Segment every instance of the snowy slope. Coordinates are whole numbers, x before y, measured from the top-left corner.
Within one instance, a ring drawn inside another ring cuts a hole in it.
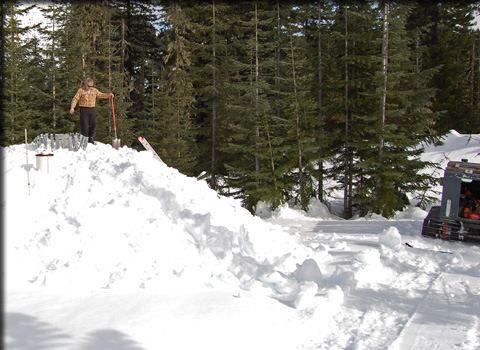
[[[423,239],[419,235],[426,212],[413,207],[391,220],[376,217],[346,221],[331,215],[321,203],[313,201],[309,214],[286,205],[271,213],[265,208],[259,208],[260,217],[254,217],[233,199],[220,197],[202,181],[187,177],[157,161],[147,151],[140,152],[124,147],[116,151],[110,145],[98,144],[77,152],[54,150],[48,174],[37,169],[34,157],[42,150],[28,145],[30,190],[28,194],[26,146],[18,145],[3,149],[5,184],[5,245],[6,261],[5,349],[111,349],[122,350],[145,349],[383,349],[480,348],[480,248],[476,246]],[[479,162],[479,138],[451,132],[440,147],[426,149],[425,157],[445,165],[447,161],[464,158]],[[404,246],[408,240],[415,249]]]

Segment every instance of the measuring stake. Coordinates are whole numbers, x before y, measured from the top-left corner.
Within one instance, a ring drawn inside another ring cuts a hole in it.
[[[30,197],[30,189],[29,172],[29,168],[28,155],[28,151],[27,134],[27,129],[25,129],[25,135],[26,153],[27,171],[28,190],[28,194]]]

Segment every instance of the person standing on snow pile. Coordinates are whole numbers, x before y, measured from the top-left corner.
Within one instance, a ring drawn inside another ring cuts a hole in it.
[[[70,115],[74,113],[74,109],[78,101],[80,110],[80,126],[82,135],[88,138],[88,143],[94,143],[96,122],[95,109],[96,97],[103,98],[114,98],[114,93],[103,93],[93,87],[94,83],[92,79],[88,78],[84,82],[84,87],[80,88],[72,100],[70,111]]]

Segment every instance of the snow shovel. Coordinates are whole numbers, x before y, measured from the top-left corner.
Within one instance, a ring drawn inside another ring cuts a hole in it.
[[[121,140],[117,138],[117,133],[116,126],[115,115],[113,98],[112,96],[111,98],[112,112],[114,128],[115,135],[115,139],[113,140],[112,144],[115,149],[119,149],[120,148]]]

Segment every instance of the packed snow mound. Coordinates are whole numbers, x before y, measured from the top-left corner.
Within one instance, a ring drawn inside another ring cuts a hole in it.
[[[470,162],[480,163],[479,147],[480,141],[480,134],[459,134],[456,130],[451,130],[450,132],[444,135],[441,139],[442,145],[436,146],[429,144],[425,145],[425,152],[422,156],[422,159],[433,162],[439,165],[441,172],[444,169],[449,161],[461,161],[462,159],[466,159]]]
[[[306,219],[311,218],[315,220],[338,220],[340,218],[330,213],[330,212],[326,205],[316,198],[311,198],[307,211],[302,210],[300,205],[292,205],[288,203],[285,203],[274,210],[271,209],[269,204],[261,201],[257,203],[255,210],[255,215],[263,219]]]
[[[116,150],[109,145],[99,143],[77,152],[59,148],[49,160],[49,173],[36,169],[34,157],[42,150],[29,145],[29,172],[27,172],[25,145],[10,146],[4,150],[6,179],[6,229],[8,233],[8,261],[18,264],[15,275],[6,276],[8,284],[29,283],[61,289],[94,290],[104,288],[161,288],[167,284],[179,289],[203,286],[248,289],[255,287],[264,288],[268,293],[272,292],[269,276],[279,271],[285,276],[291,275],[304,260],[315,258],[312,250],[297,242],[295,237],[287,233],[279,226],[268,223],[252,215],[235,199],[221,197],[204,182],[184,175],[156,160],[146,151],[139,152],[127,147]],[[278,292],[278,286],[287,283],[280,294],[288,294],[292,303],[297,297],[292,291],[305,291],[286,277],[285,282],[276,280],[274,289]],[[27,173],[30,177],[30,195],[28,195]]]
[[[331,214],[322,202],[312,199],[308,213],[286,203],[272,212],[265,203],[259,203],[256,209],[257,216],[253,216],[235,199],[220,196],[203,181],[186,176],[156,160],[146,151],[139,152],[127,147],[116,150],[109,145],[100,143],[72,153],[66,149],[46,150],[54,154],[49,160],[49,172],[40,171],[35,164],[35,155],[43,151],[32,144],[28,146],[29,163],[27,168],[25,145],[16,145],[3,149],[5,169],[5,212],[8,262],[18,264],[15,273],[7,275],[7,283],[14,285],[25,283],[62,289],[92,290],[106,288],[137,289],[161,289],[166,283],[181,290],[198,286],[247,290],[259,288],[283,301],[292,305],[305,304],[298,300],[300,294],[311,296],[313,283],[319,287],[322,280],[335,289],[339,286],[347,289],[355,285],[358,279],[339,271],[327,280],[321,274],[322,264],[332,258],[328,249],[316,249],[303,244],[281,227],[261,218],[280,220],[342,220]],[[452,132],[444,137],[445,153],[439,152],[430,154],[443,154],[439,163],[466,158],[474,161],[479,148],[473,137]],[[398,246],[398,233],[388,230],[380,233],[380,245],[394,251]],[[418,213],[404,213],[405,219],[424,216],[425,212],[418,209]],[[424,152],[427,158],[433,148],[429,146]]]
[[[7,348],[29,348],[38,343],[49,349],[103,348],[120,344],[143,349],[227,348],[310,349],[411,349],[454,348],[477,349],[479,345],[480,246],[423,238],[420,234],[425,211],[413,206],[389,220],[374,215],[359,219],[346,220],[331,216],[323,203],[312,201],[308,213],[293,205],[285,205],[274,211],[260,203],[256,211],[266,219],[252,216],[233,199],[220,197],[203,182],[183,175],[155,160],[150,153],[123,148],[117,151],[102,143],[77,152],[54,150],[49,175],[36,169],[34,155],[42,150],[29,146],[29,165],[25,158],[25,144],[0,149],[4,165],[5,195],[2,206],[5,211],[6,312],[5,339]],[[431,145],[425,145],[424,160],[439,160],[437,176],[441,177],[447,161],[465,158],[478,163],[478,137],[451,133],[444,138],[448,147],[439,152]],[[342,198],[342,193],[329,193],[329,207],[333,209]],[[27,168],[30,176],[31,192],[28,196]]]
[[[383,230],[379,235],[379,243],[381,247],[385,247],[392,250],[396,250],[400,249],[401,246],[402,248],[402,238],[397,228],[395,227],[390,227],[390,228]]]

